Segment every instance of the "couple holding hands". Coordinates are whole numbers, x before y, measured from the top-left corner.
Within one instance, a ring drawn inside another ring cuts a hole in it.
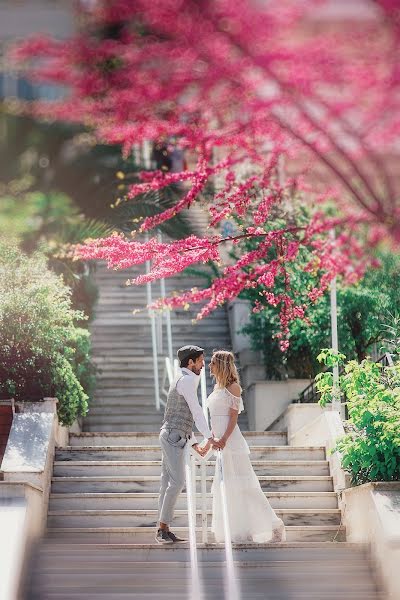
[[[161,544],[166,544],[183,541],[169,529],[178,497],[185,485],[185,449],[187,442],[203,457],[211,448],[224,451],[224,479],[232,541],[236,543],[254,542],[259,543],[285,541],[285,528],[282,520],[277,517],[262,490],[250,460],[250,450],[237,424],[238,415],[244,410],[239,379],[232,352],[221,350],[214,352],[209,365],[210,372],[216,382],[213,392],[206,398],[211,420],[211,431],[198,400],[197,391],[197,379],[205,365],[203,348],[188,344],[177,351],[181,372],[175,379],[169,389],[163,422],[159,438],[162,451],[162,466],[159,502],[159,524],[155,540]],[[224,536],[219,474],[216,470],[212,486],[212,529],[216,542],[223,542]],[[206,441],[199,444],[192,433],[194,423]]]

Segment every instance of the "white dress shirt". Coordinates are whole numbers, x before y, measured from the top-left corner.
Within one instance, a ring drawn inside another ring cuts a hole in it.
[[[212,438],[212,433],[208,425],[201,406],[199,404],[197,392],[197,376],[190,369],[182,368],[181,371],[190,376],[183,377],[178,381],[176,389],[178,393],[184,397],[188,405],[194,419],[197,428],[206,439]],[[192,445],[198,443],[193,433],[190,442]]]

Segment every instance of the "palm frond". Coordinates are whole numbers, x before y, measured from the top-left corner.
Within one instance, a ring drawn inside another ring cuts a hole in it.
[[[129,201],[124,201],[116,207],[113,221],[117,227],[126,233],[138,230],[143,220],[147,217],[154,216],[174,206],[179,200],[183,192],[177,186],[170,186],[162,190],[158,190],[140,195]],[[193,233],[193,230],[187,217],[180,213],[159,226],[159,230],[174,239],[181,239]]]

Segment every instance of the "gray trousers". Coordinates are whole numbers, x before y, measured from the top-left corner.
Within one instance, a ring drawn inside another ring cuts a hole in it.
[[[177,499],[185,484],[185,470],[186,448],[188,437],[185,433],[177,429],[161,429],[159,438],[162,452],[162,467],[160,483],[159,507],[159,521],[169,526],[172,521],[175,507]]]

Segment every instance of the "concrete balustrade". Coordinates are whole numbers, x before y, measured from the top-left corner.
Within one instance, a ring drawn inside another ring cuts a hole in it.
[[[20,597],[20,585],[23,578],[23,570],[32,546],[43,534],[46,528],[48,507],[55,452],[56,447],[68,440],[69,432],[68,428],[60,426],[57,416],[57,398],[46,398],[43,402],[31,403],[17,403],[3,459],[0,468],[4,479],[0,483],[0,596],[1,600],[15,600]]]
[[[380,576],[381,585],[384,589],[387,598],[393,600],[400,598],[400,574],[399,570],[400,560],[400,482],[373,482],[344,490],[342,497],[343,520],[346,527],[348,541],[365,544],[369,546],[374,563]]]

